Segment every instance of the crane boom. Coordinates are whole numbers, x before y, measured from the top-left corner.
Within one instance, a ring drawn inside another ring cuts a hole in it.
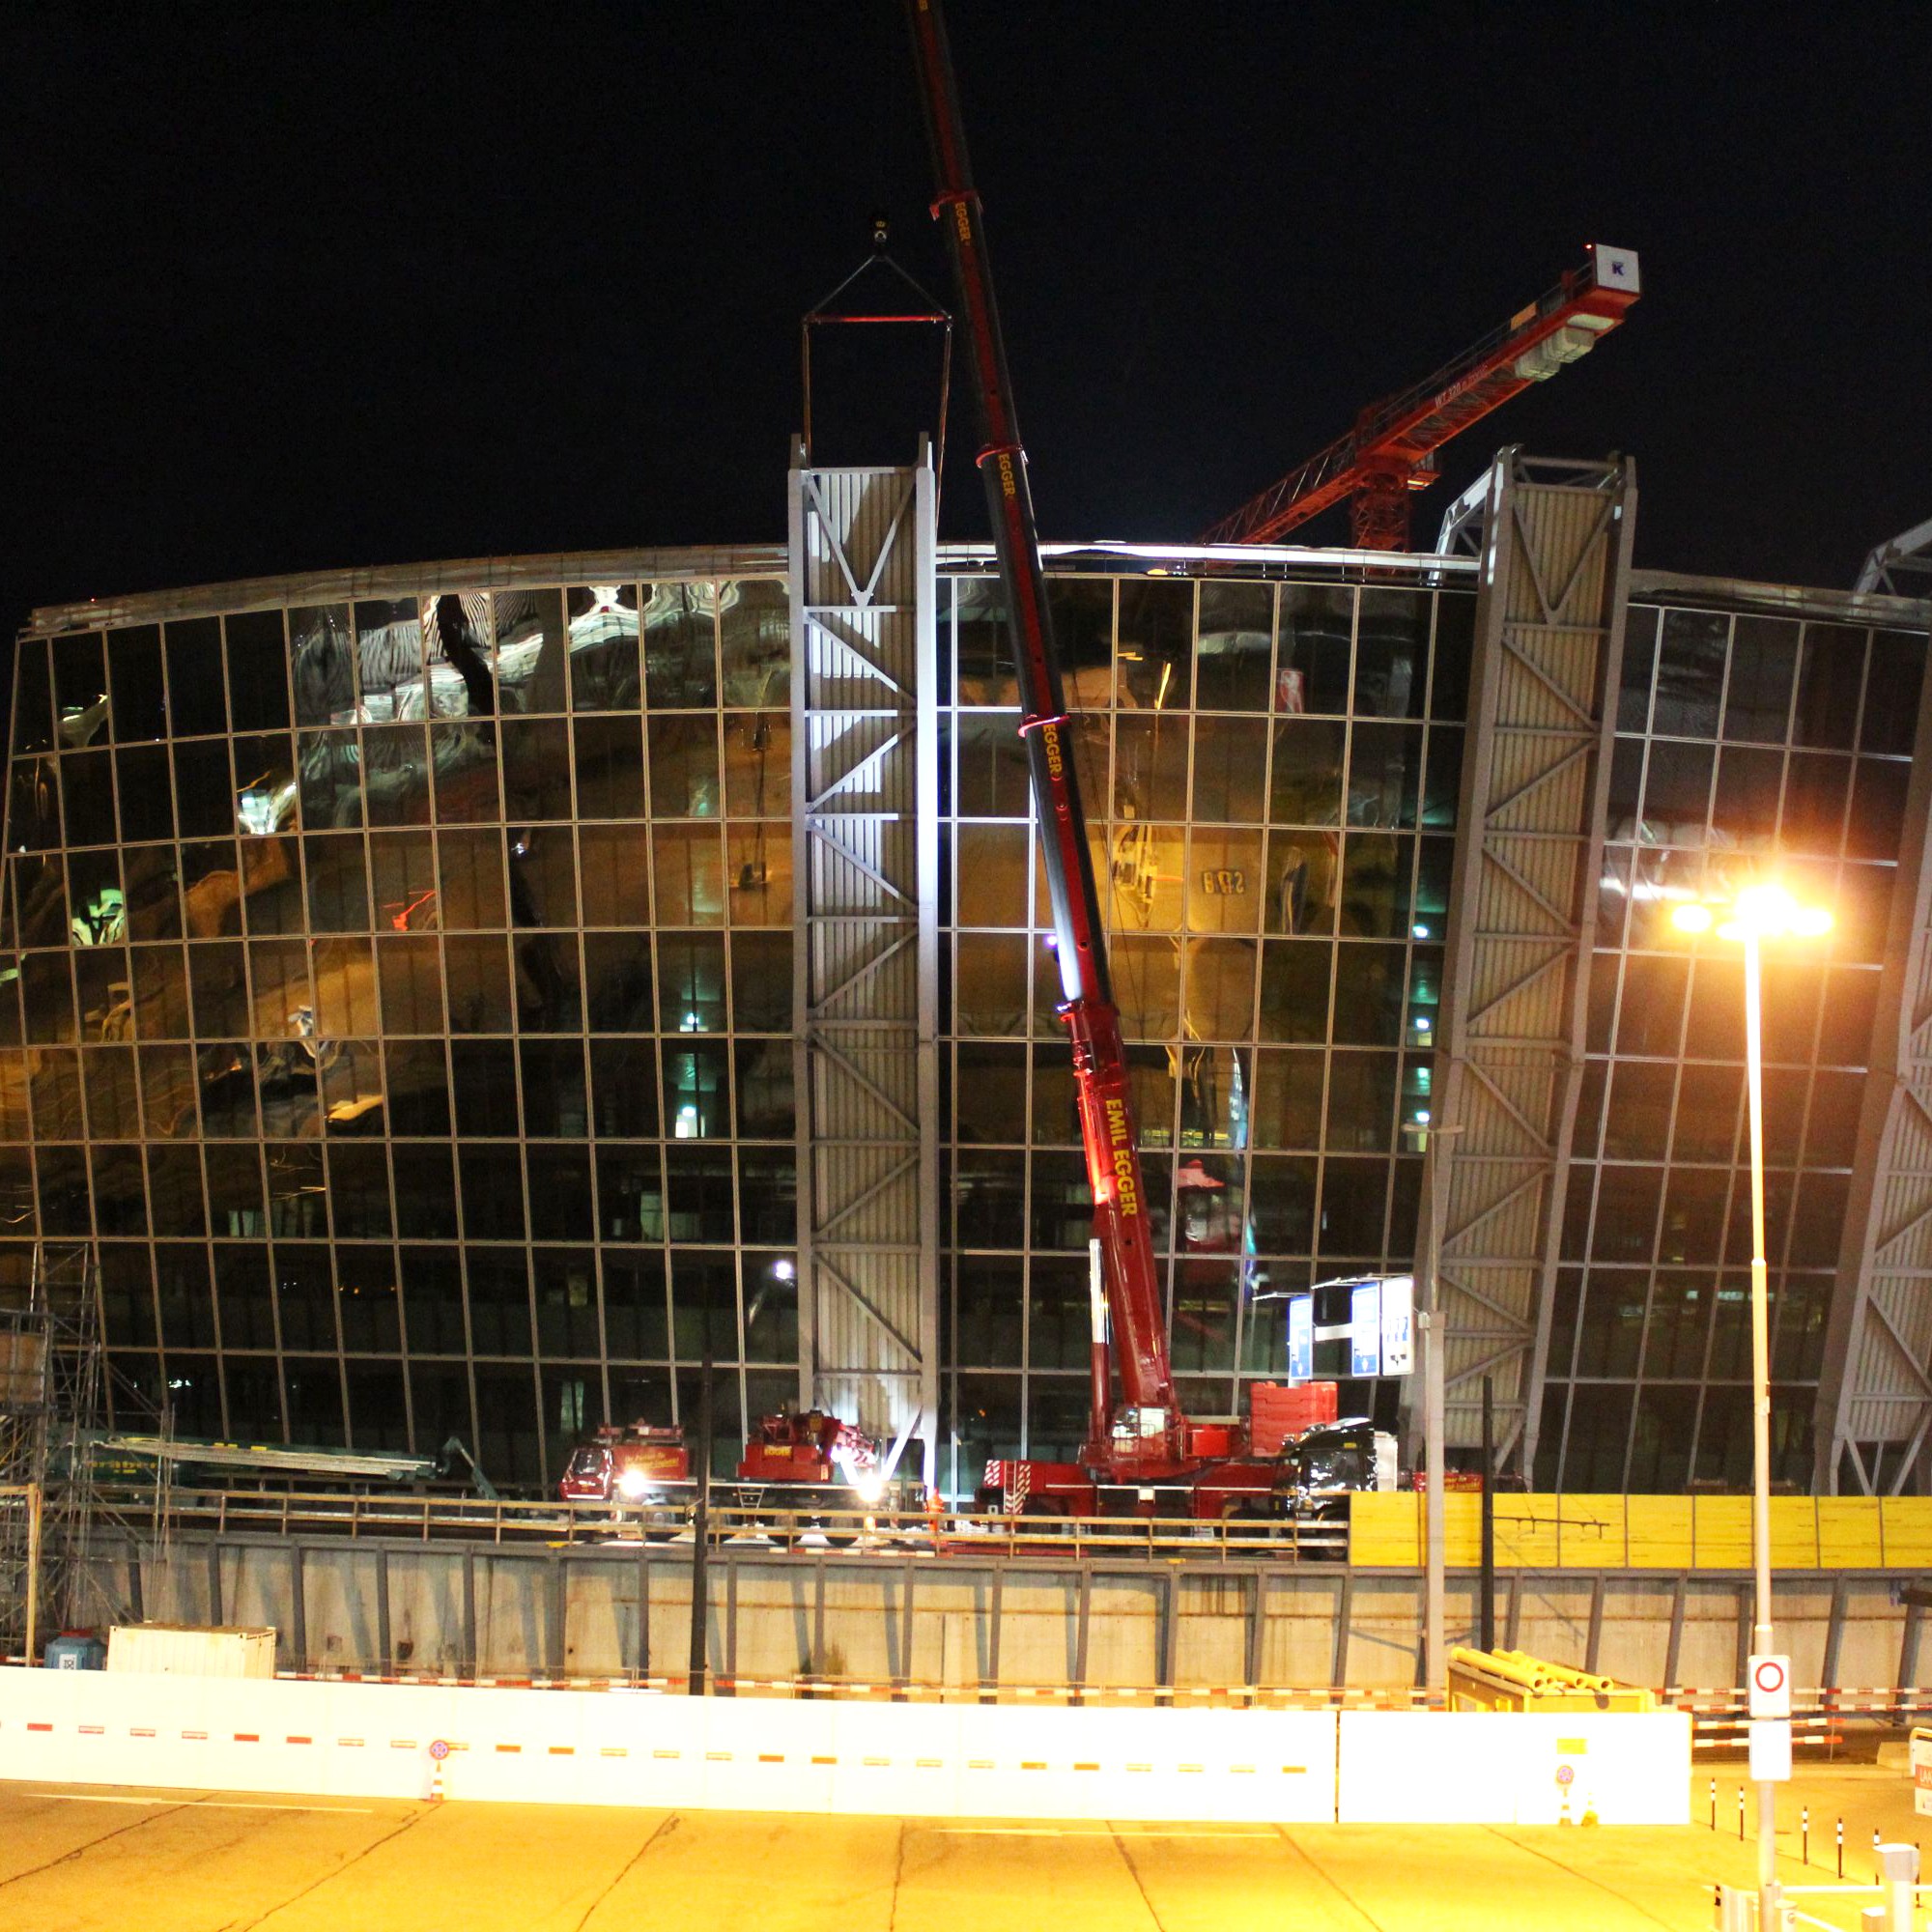
[[[1359,548],[1393,551],[1408,548],[1408,495],[1435,480],[1434,452],[1512,397],[1587,353],[1601,335],[1615,327],[1641,292],[1636,253],[1592,243],[1583,267],[1566,273],[1555,287],[1419,384],[1365,408],[1350,432],[1203,534],[1203,543],[1261,544],[1274,541],[1344,499],[1351,499],[1354,544]]]
[[[1074,764],[1035,518],[988,256],[980,200],[973,185],[940,0],[906,0],[936,179],[933,215],[943,223],[958,291],[982,444],[978,458],[1005,596],[1022,703],[1021,725],[1051,907],[1065,1019],[1071,1040],[1079,1115],[1111,1317],[1114,1354],[1138,1463],[1185,1457],[1189,1426],[1177,1409],[1123,1042],[1111,989],[1091,849]],[[1089,1443],[1090,1461],[1108,1458],[1105,1437]],[[1109,1418],[1094,1416],[1096,1437]]]

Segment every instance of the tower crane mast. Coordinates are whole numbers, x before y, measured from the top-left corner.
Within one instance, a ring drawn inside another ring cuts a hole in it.
[[[1348,433],[1204,533],[1208,544],[1272,543],[1346,498],[1350,502],[1353,543],[1362,550],[1398,551],[1408,549],[1408,497],[1435,480],[1435,451],[1531,384],[1548,379],[1618,326],[1640,293],[1639,260],[1634,251],[1591,244],[1582,267],[1565,273],[1557,285],[1422,382],[1365,408]]]

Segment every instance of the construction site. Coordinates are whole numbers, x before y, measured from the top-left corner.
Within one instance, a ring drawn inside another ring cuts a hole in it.
[[[170,1924],[412,1923],[475,1889],[466,1923],[590,1926],[681,1889],[718,1924],[746,1869],[797,1858],[796,1923],[1039,1922],[1041,1900],[1167,1929],[1244,1900],[1310,1926],[1920,1925],[1916,1819],[1932,1813],[1932,1067],[1922,988],[1932,981],[1932,523],[1874,542],[1857,584],[1808,587],[1636,567],[1637,461],[1534,454],[1506,440],[1509,403],[1644,327],[1639,253],[1590,242],[1527,302],[1205,531],[1163,541],[1042,541],[946,33],[935,0],[906,8],[951,285],[933,296],[887,241],[804,318],[786,528],[690,545],[322,571],[38,609],[14,659],[0,984],[0,1886],[37,1924],[120,1925],[88,1902],[191,1861],[206,1878]],[[830,462],[813,358],[892,332],[931,351],[932,407],[871,463]],[[941,537],[947,439],[973,446],[991,542]],[[1423,512],[1455,440],[1494,452],[1470,489]]]

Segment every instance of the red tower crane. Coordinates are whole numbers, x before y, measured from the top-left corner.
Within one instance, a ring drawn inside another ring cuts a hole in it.
[[[1554,288],[1419,384],[1366,408],[1347,434],[1203,534],[1205,544],[1260,544],[1275,541],[1345,498],[1350,499],[1353,540],[1357,548],[1399,552],[1408,547],[1408,495],[1435,480],[1435,452],[1510,398],[1587,353],[1604,334],[1617,327],[1641,291],[1636,252],[1592,243],[1583,266],[1566,273]]]

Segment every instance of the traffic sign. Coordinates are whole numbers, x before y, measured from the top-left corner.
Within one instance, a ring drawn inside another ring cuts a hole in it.
[[[438,1738],[429,1745],[429,1753],[432,1758],[440,1763],[450,1754],[450,1747],[447,1741]]]
[[[1771,1654],[1754,1654],[1749,1657],[1747,1673],[1748,1716],[1754,1719],[1788,1719],[1792,1713],[1789,1656]]]
[[[1758,1783],[1787,1781],[1792,1777],[1792,1727],[1788,1719],[1752,1719],[1748,1726],[1749,1774],[1752,1781]]]
[[[1555,1781],[1560,1785],[1566,1786],[1573,1782],[1575,1777],[1575,1768],[1569,1764],[1559,1765],[1555,1773]]]

